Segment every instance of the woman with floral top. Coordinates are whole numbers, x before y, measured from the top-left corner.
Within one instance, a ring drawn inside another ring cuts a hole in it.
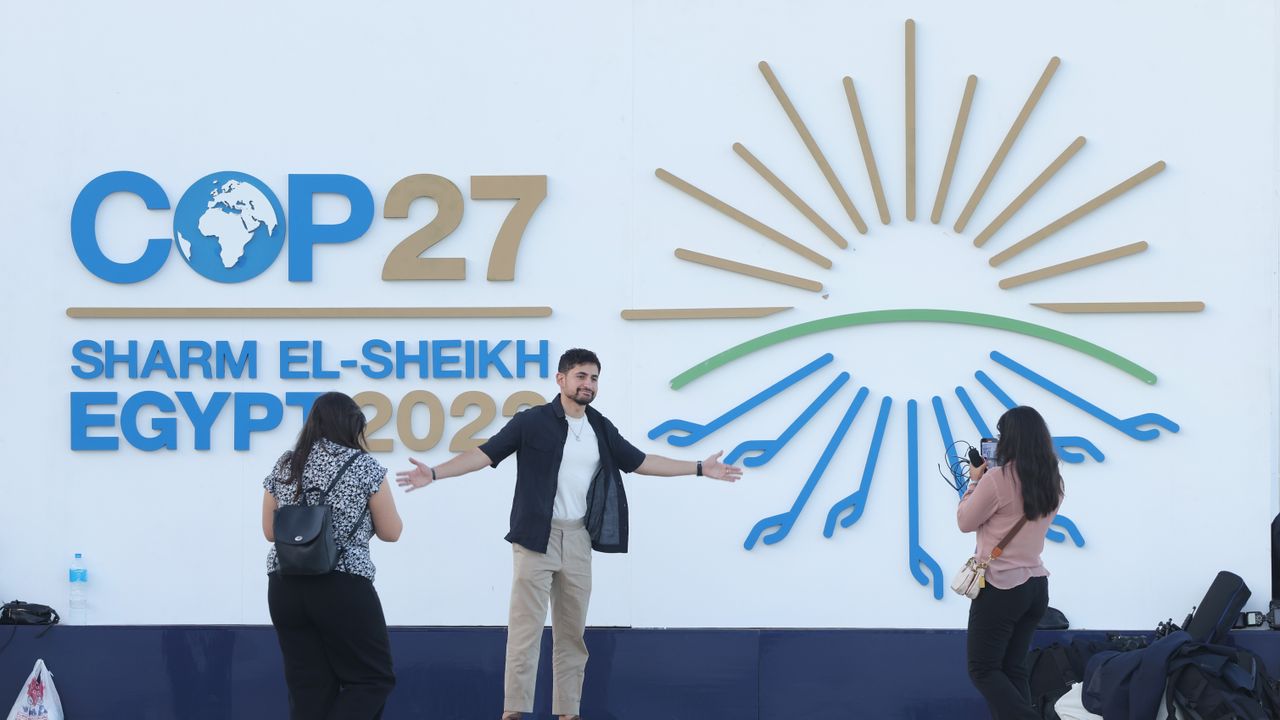
[[[264,483],[262,527],[267,540],[274,542],[273,519],[277,507],[299,504],[301,493],[308,504],[317,505],[326,488],[335,483],[323,503],[331,507],[332,530],[341,554],[334,572],[321,575],[280,574],[274,546],[268,556],[268,605],[281,648],[292,718],[380,718],[385,701],[395,684],[385,617],[373,583],[375,570],[370,558],[369,541],[373,535],[388,543],[398,540],[403,526],[386,479],[387,470],[365,451],[365,418],[359,406],[347,395],[330,391],[314,402],[293,450],[283,453]]]

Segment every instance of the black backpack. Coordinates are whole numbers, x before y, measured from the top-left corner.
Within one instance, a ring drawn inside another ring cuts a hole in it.
[[[0,624],[25,625],[50,625],[57,624],[60,620],[58,613],[52,608],[45,605],[14,600],[0,606]]]
[[[1070,688],[1073,683],[1080,681],[1080,676],[1072,667],[1069,648],[1059,643],[1052,644],[1029,652],[1027,662],[1029,683],[1033,704],[1038,712],[1038,716],[1044,720],[1060,720],[1054,708],[1055,704]]]
[[[1083,681],[1085,667],[1092,655],[1105,650],[1125,651],[1144,648],[1149,641],[1143,636],[1125,636],[1108,634],[1104,639],[1097,637],[1075,637],[1069,644],[1055,643],[1031,650],[1027,659],[1028,679],[1033,703],[1041,720],[1060,720],[1053,706],[1074,684]]]
[[[1267,720],[1280,717],[1280,685],[1268,675],[1260,658],[1250,651],[1226,646],[1192,642],[1183,646],[1169,660],[1165,701],[1170,718],[1178,717],[1190,720]]]
[[[346,549],[346,545],[359,529],[369,509],[367,505],[347,537],[343,547],[340,551],[332,529],[332,509],[324,501],[361,452],[355,452],[342,466],[319,499],[317,505],[308,505],[304,491],[299,487],[298,496],[301,504],[281,506],[274,511],[273,526],[279,573],[283,575],[321,575],[333,572]]]

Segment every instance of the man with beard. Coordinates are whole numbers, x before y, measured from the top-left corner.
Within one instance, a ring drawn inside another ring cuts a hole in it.
[[[695,475],[733,482],[741,475],[741,468],[720,463],[721,451],[702,461],[680,461],[639,451],[619,434],[614,425],[590,405],[597,393],[600,364],[595,352],[574,348],[560,356],[556,378],[560,393],[547,404],[520,412],[487,442],[434,468],[411,458],[414,469],[397,473],[397,483],[411,491],[441,479],[463,475],[499,463],[514,452],[517,459],[516,484],[507,539],[513,545],[514,563],[504,680],[504,720],[516,720],[533,711],[534,689],[542,632],[550,600],[553,624],[553,713],[565,720],[578,719],[587,651],[583,637],[591,586],[591,551],[626,552],[628,533],[627,505],[620,472],[666,477]]]

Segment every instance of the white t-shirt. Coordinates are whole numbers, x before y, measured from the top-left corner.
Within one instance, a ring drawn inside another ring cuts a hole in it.
[[[579,419],[565,416],[569,427],[566,439],[557,482],[557,489],[553,507],[553,520],[575,520],[584,518],[587,511],[587,494],[593,477],[600,463],[599,449],[595,433],[585,415]]]

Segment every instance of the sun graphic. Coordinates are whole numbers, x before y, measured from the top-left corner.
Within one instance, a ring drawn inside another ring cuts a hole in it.
[[[812,319],[745,340],[696,363],[669,381],[676,392],[742,357],[803,337],[850,327],[902,323],[927,323],[982,327],[1038,339],[1111,366],[1144,383],[1155,384],[1157,375],[1137,362],[1087,340],[1046,326],[1006,316],[955,309],[902,308],[859,312]],[[856,490],[829,507],[822,530],[827,538],[859,521],[865,510],[887,424],[897,402],[890,395],[881,398],[876,409],[862,410],[871,392],[864,386],[854,392],[819,456],[789,510],[756,521],[747,531],[743,545],[748,552],[787,538],[859,414],[875,415],[875,425]],[[971,240],[977,250],[1003,247],[987,259],[993,269],[1038,246],[1043,255],[1057,233],[1154,178],[1165,169],[1164,161],[1156,161],[1015,242],[999,236],[1000,231],[1084,147],[1085,137],[1077,137],[984,227]],[[833,267],[827,253],[851,251],[850,241],[747,147],[735,141],[732,151],[761,179],[831,242],[833,248],[813,249],[664,168],[655,169],[656,178],[825,271]],[[1011,356],[993,350],[988,356],[998,367],[1136,441],[1149,441],[1180,428],[1174,421],[1153,411],[1122,418]],[[758,379],[768,386],[707,422],[673,418],[656,425],[647,435],[680,447],[691,446],[834,364],[833,354],[825,353],[784,375]],[[941,600],[944,581],[942,569],[920,541],[920,402],[906,399],[909,572]],[[758,70],[858,234],[873,233],[770,64],[761,61]],[[776,437],[740,441],[724,459],[752,468],[766,465],[849,385],[850,373],[841,370]],[[963,234],[1056,73],[1061,60],[1052,57],[951,226],[956,234]],[[905,76],[903,119],[906,139],[903,217],[909,223],[917,220],[915,22],[906,20],[904,50]],[[674,250],[676,259],[724,273],[733,273],[796,291],[822,293],[822,279],[785,273],[761,265],[681,247]],[[1008,290],[1111,263],[1147,251],[1147,242],[1135,242],[1000,278],[998,288]],[[1116,301],[1097,297],[1031,303],[1055,313],[1183,313],[1203,311],[1203,301]],[[854,84],[846,75],[842,85],[881,225],[890,225],[893,216]],[[968,76],[928,221],[942,224],[974,97],[978,78]],[[764,318],[793,307],[631,308],[622,311],[622,318],[633,321]],[[1084,436],[1053,437],[1060,459],[1066,463],[1104,462],[1104,451]],[[940,443],[953,469],[960,465],[956,439],[940,393],[928,400]],[[982,415],[967,388],[957,385],[953,394],[978,435],[991,436],[994,423]],[[1046,538],[1082,547],[1086,539],[1075,522],[1060,513]],[[1006,409],[1019,404],[989,373],[979,370],[973,374],[979,386]]]

